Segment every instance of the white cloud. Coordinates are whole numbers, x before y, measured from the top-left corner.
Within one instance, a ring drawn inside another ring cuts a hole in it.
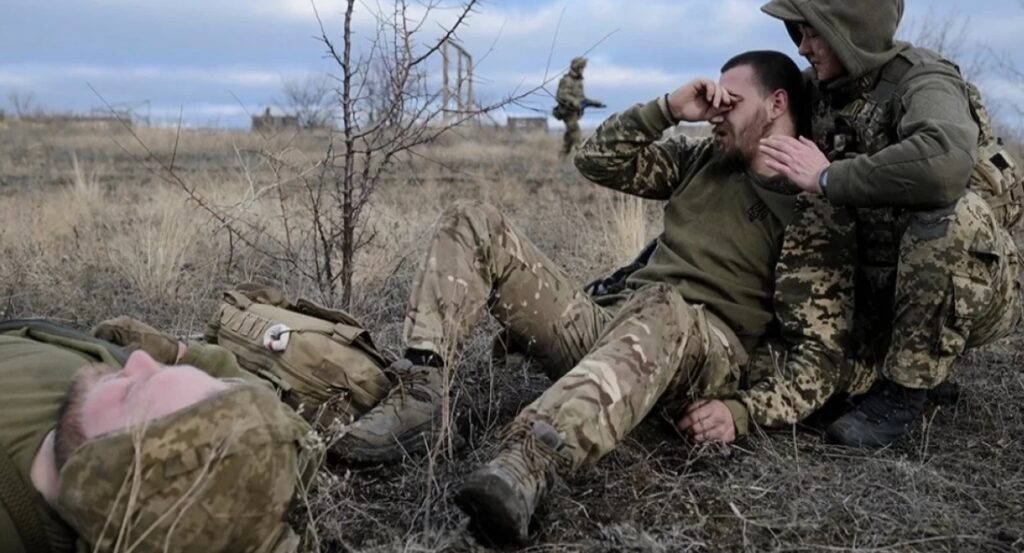
[[[29,88],[35,85],[36,81],[31,75],[27,75],[16,71],[6,70],[0,67],[0,87],[11,88]]]
[[[9,84],[21,86],[69,79],[139,81],[203,84],[212,84],[225,86],[254,87],[279,86],[284,79],[300,75],[305,71],[293,69],[277,71],[231,67],[168,67],[153,65],[139,65],[123,67],[86,64],[56,65],[33,65],[0,66],[0,85]]]

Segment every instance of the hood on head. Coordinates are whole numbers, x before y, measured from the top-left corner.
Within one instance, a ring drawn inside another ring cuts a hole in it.
[[[581,74],[585,68],[587,63],[587,58],[583,57],[576,57],[571,60],[570,67],[570,71],[576,74]]]
[[[904,0],[772,0],[761,7],[762,12],[785,22],[791,38],[799,46],[800,36],[797,23],[806,23],[820,33],[846,68],[849,78],[855,79],[883,66],[907,46],[894,40],[895,33],[904,12]]]

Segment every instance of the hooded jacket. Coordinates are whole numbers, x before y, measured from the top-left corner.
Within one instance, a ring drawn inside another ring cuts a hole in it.
[[[873,90],[886,66],[900,55],[911,67],[900,79],[887,109],[891,117],[889,134],[892,138],[888,145],[876,151],[859,151],[857,156],[833,161],[828,170],[827,198],[835,204],[856,207],[904,207],[918,209],[937,208],[954,202],[965,192],[977,155],[978,128],[970,112],[966,86],[956,67],[933,52],[893,40],[903,12],[904,0],[772,0],[760,8],[767,14],[784,21],[794,42],[800,43],[799,23],[809,24],[823,37],[847,70],[847,74],[824,84],[812,77],[812,100],[818,109],[837,111]],[[815,136],[820,145],[824,137]]]

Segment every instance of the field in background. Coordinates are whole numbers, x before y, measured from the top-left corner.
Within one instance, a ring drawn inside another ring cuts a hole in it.
[[[719,550],[1024,551],[1024,385],[1022,335],[969,354],[955,374],[963,389],[958,403],[935,410],[912,438],[886,451],[862,451],[826,446],[812,428],[755,436],[734,447],[693,449],[653,417],[597,466],[575,474],[539,514],[539,538],[530,551]],[[84,329],[110,316],[128,314],[184,337],[201,331],[221,290],[248,279],[281,286],[292,297],[315,296],[312,286],[294,279],[287,269],[232,241],[210,216],[137,160],[142,151],[129,134],[8,125],[0,129],[0,318],[47,317]],[[456,198],[477,199],[495,204],[581,283],[628,259],[659,227],[659,206],[621,198],[584,181],[557,154],[560,136],[464,131],[427,148],[380,187],[366,222],[376,238],[360,255],[353,311],[373,330],[377,343],[397,354],[405,298],[434,218]],[[322,550],[480,550],[484,548],[465,528],[466,520],[449,500],[451,489],[492,451],[497,430],[548,384],[526,364],[492,362],[489,353],[494,324],[485,324],[458,367],[455,393],[461,430],[471,439],[466,449],[408,461],[400,467],[347,467],[330,463],[297,516]],[[323,137],[304,135],[263,139],[248,133],[183,132],[173,161],[179,176],[220,205],[274,211],[253,193],[273,179],[259,152],[286,150],[293,160],[317,160],[324,150]],[[163,160],[169,161],[178,139],[173,131],[143,128],[138,137]]]

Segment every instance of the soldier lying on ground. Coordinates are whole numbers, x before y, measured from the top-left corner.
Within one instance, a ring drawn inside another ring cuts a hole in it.
[[[852,361],[881,376],[862,403],[828,427],[829,435],[840,444],[881,447],[898,439],[921,420],[928,392],[943,383],[966,349],[988,344],[1011,333],[1021,317],[1022,293],[1018,250],[1009,233],[999,224],[1012,224],[1020,215],[1020,172],[997,142],[976,90],[965,83],[956,66],[934,52],[893,40],[904,6],[903,0],[772,0],[761,9],[782,21],[812,67],[808,72],[814,143],[785,137],[769,137],[762,146],[769,165],[808,192],[820,195],[836,206],[853,208],[859,243],[856,319]],[[977,192],[994,194],[987,203]],[[971,175],[978,163],[983,178]]]
[[[797,135],[802,79],[793,61],[779,52],[747,52],[725,63],[719,83],[700,78],[658,99],[611,117],[584,145],[575,162],[582,173],[596,183],[642,197],[665,200],[665,229],[647,267],[633,276],[615,309],[599,307],[578,285],[494,208],[478,203],[461,203],[444,213],[414,285],[403,330],[408,351],[392,369],[404,376],[388,397],[351,426],[338,442],[339,453],[358,461],[392,460],[423,450],[440,427],[443,352],[457,351],[486,309],[524,350],[540,361],[555,383],[507,427],[498,457],[468,477],[456,499],[479,526],[499,537],[525,541],[532,514],[556,476],[595,462],[614,448],[656,406],[662,406],[680,430],[697,442],[731,442],[754,426],[783,426],[801,420],[857,380],[838,363],[852,308],[852,227],[819,196],[801,195],[766,167],[756,145],[764,135]],[[681,121],[710,121],[714,126],[713,140],[661,139],[663,131]],[[770,336],[789,350],[782,365],[748,362],[749,355]]]
[[[216,346],[180,344],[141,324],[123,319],[100,327],[99,335],[158,354],[160,363],[142,349],[131,353],[112,343],[43,321],[31,320],[0,322],[0,491],[0,548],[5,552],[133,551],[138,552],[215,551],[283,553],[294,550],[298,539],[282,520],[301,483],[307,483],[319,464],[318,442],[307,424],[268,389],[240,370],[231,354]]]

